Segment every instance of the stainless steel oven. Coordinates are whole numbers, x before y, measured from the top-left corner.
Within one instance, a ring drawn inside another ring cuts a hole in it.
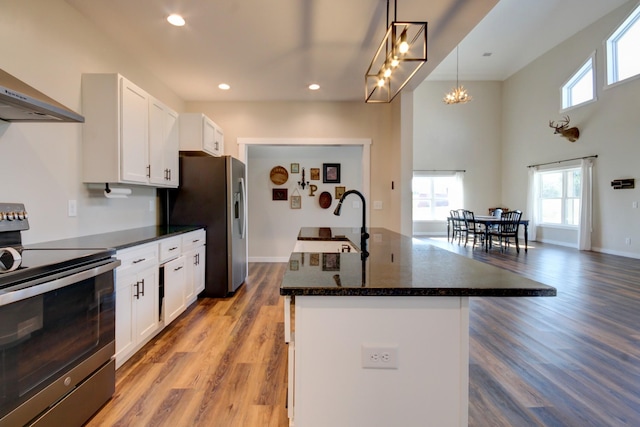
[[[0,274],[0,426],[80,426],[88,419],[113,395],[115,388],[115,310],[114,269],[121,263],[112,256],[113,250],[30,249],[16,245],[10,253],[17,253],[21,264]]]

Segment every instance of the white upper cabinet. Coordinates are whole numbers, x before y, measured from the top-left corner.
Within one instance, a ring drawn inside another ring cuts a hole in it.
[[[201,113],[184,113],[180,115],[180,124],[179,128],[180,140],[180,151],[203,151],[214,156],[222,156],[224,153],[224,134],[221,128],[217,125],[209,118]]]
[[[156,99],[151,98],[149,104],[149,145],[150,167],[150,182],[159,186],[177,187],[179,175],[178,167],[179,163],[179,153],[178,114]]]
[[[148,149],[149,115],[148,103],[150,98],[144,91],[132,83],[123,79],[120,89],[121,93],[121,173],[122,181],[141,183],[147,183],[147,170],[149,163]]]
[[[110,74],[83,74],[82,82],[83,112],[85,116],[85,122],[83,126],[83,181],[87,183],[122,183],[169,187],[178,187],[178,163],[179,138],[178,129],[178,115],[136,85],[119,74]]]

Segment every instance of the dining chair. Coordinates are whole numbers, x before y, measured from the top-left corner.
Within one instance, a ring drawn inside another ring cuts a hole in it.
[[[520,247],[519,249],[518,233],[522,212],[519,210],[514,210],[512,211],[504,212],[498,225],[497,229],[489,229],[487,232],[487,241],[485,244],[486,251],[492,247],[493,238],[497,238],[499,242],[501,251],[510,244],[510,239],[513,238],[515,242],[517,253],[519,253]]]
[[[475,220],[474,212],[469,210],[463,210],[463,216],[465,221],[466,229],[465,248],[466,246],[470,235],[473,235],[473,246],[475,247],[479,235],[481,244],[484,243],[485,230],[482,228],[481,224],[476,223]]]
[[[458,237],[458,244],[462,242],[463,234],[466,239],[467,227],[463,215],[464,209],[457,209],[455,210],[451,210],[450,213],[453,228],[452,239],[452,243]]]

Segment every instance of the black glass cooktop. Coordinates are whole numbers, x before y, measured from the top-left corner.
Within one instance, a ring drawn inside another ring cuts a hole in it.
[[[0,267],[0,289],[2,289],[34,280],[40,282],[45,281],[37,279],[46,279],[46,277],[101,260],[109,258],[116,253],[114,249],[40,249],[25,247],[19,247],[15,249],[21,254],[21,261],[19,267],[13,271],[1,271],[8,267],[6,260],[3,263],[6,267]]]

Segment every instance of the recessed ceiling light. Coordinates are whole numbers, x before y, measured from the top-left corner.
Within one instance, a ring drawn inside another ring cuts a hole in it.
[[[183,17],[177,14],[172,14],[167,17],[167,21],[171,24],[175,26],[183,26],[185,25],[185,21]]]
[[[224,90],[228,90],[230,89],[230,85],[229,85],[225,83],[222,83],[218,85],[219,89]]]
[[[315,91],[315,90],[319,90],[320,89],[320,85],[319,85],[315,83],[308,85],[308,87],[309,89]]]

